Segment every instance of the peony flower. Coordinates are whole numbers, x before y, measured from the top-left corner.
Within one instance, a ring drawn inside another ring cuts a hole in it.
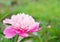
[[[3,23],[6,24],[11,24],[11,25],[5,28],[4,32],[3,32],[6,38],[11,38],[15,36],[17,34],[20,36],[24,37],[28,37],[29,35],[29,33],[37,32],[39,29],[39,24],[40,23],[36,22],[35,21],[32,17],[32,16],[27,15],[23,13],[21,14],[21,13],[16,15],[12,15],[10,19],[7,19],[3,20]]]

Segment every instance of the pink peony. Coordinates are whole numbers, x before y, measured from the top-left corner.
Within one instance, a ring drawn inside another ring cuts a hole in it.
[[[23,13],[23,14],[12,15],[11,19],[7,19],[3,20],[3,23],[6,24],[12,24],[6,28],[3,33],[4,33],[5,37],[8,38],[12,38],[13,37],[17,34],[20,36],[24,37],[28,37],[29,35],[29,33],[37,32],[39,28],[39,23],[38,22],[34,22],[36,21],[30,16]]]

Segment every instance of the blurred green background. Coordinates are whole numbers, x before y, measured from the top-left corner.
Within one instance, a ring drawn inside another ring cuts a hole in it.
[[[31,37],[25,38],[20,42],[60,42],[60,0],[0,0],[0,42],[16,42],[17,40],[17,36],[13,37],[15,38],[9,39],[4,38],[3,30],[4,30],[3,20],[6,18],[8,18],[12,15],[14,14],[23,13],[31,15],[36,21],[40,22],[40,27],[42,27],[42,29],[37,33],[37,37]],[[52,27],[49,27],[50,26]]]

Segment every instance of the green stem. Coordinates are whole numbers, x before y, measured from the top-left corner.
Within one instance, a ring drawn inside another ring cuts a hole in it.
[[[45,33],[46,37],[45,42],[48,42],[48,31],[47,29]]]
[[[22,42],[20,41],[24,38],[19,36],[18,36],[17,42]]]

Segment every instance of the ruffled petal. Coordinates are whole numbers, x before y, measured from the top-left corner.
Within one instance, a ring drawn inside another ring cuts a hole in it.
[[[11,20],[10,19],[7,19],[3,20],[3,24],[4,23],[10,24],[11,22]]]
[[[37,21],[34,25],[30,26],[28,31],[31,32],[35,32],[39,30],[39,23]]]
[[[16,34],[16,32],[15,32],[13,27],[9,26],[11,27],[7,27],[4,31],[5,32],[3,32],[6,38],[11,38],[15,36]]]

